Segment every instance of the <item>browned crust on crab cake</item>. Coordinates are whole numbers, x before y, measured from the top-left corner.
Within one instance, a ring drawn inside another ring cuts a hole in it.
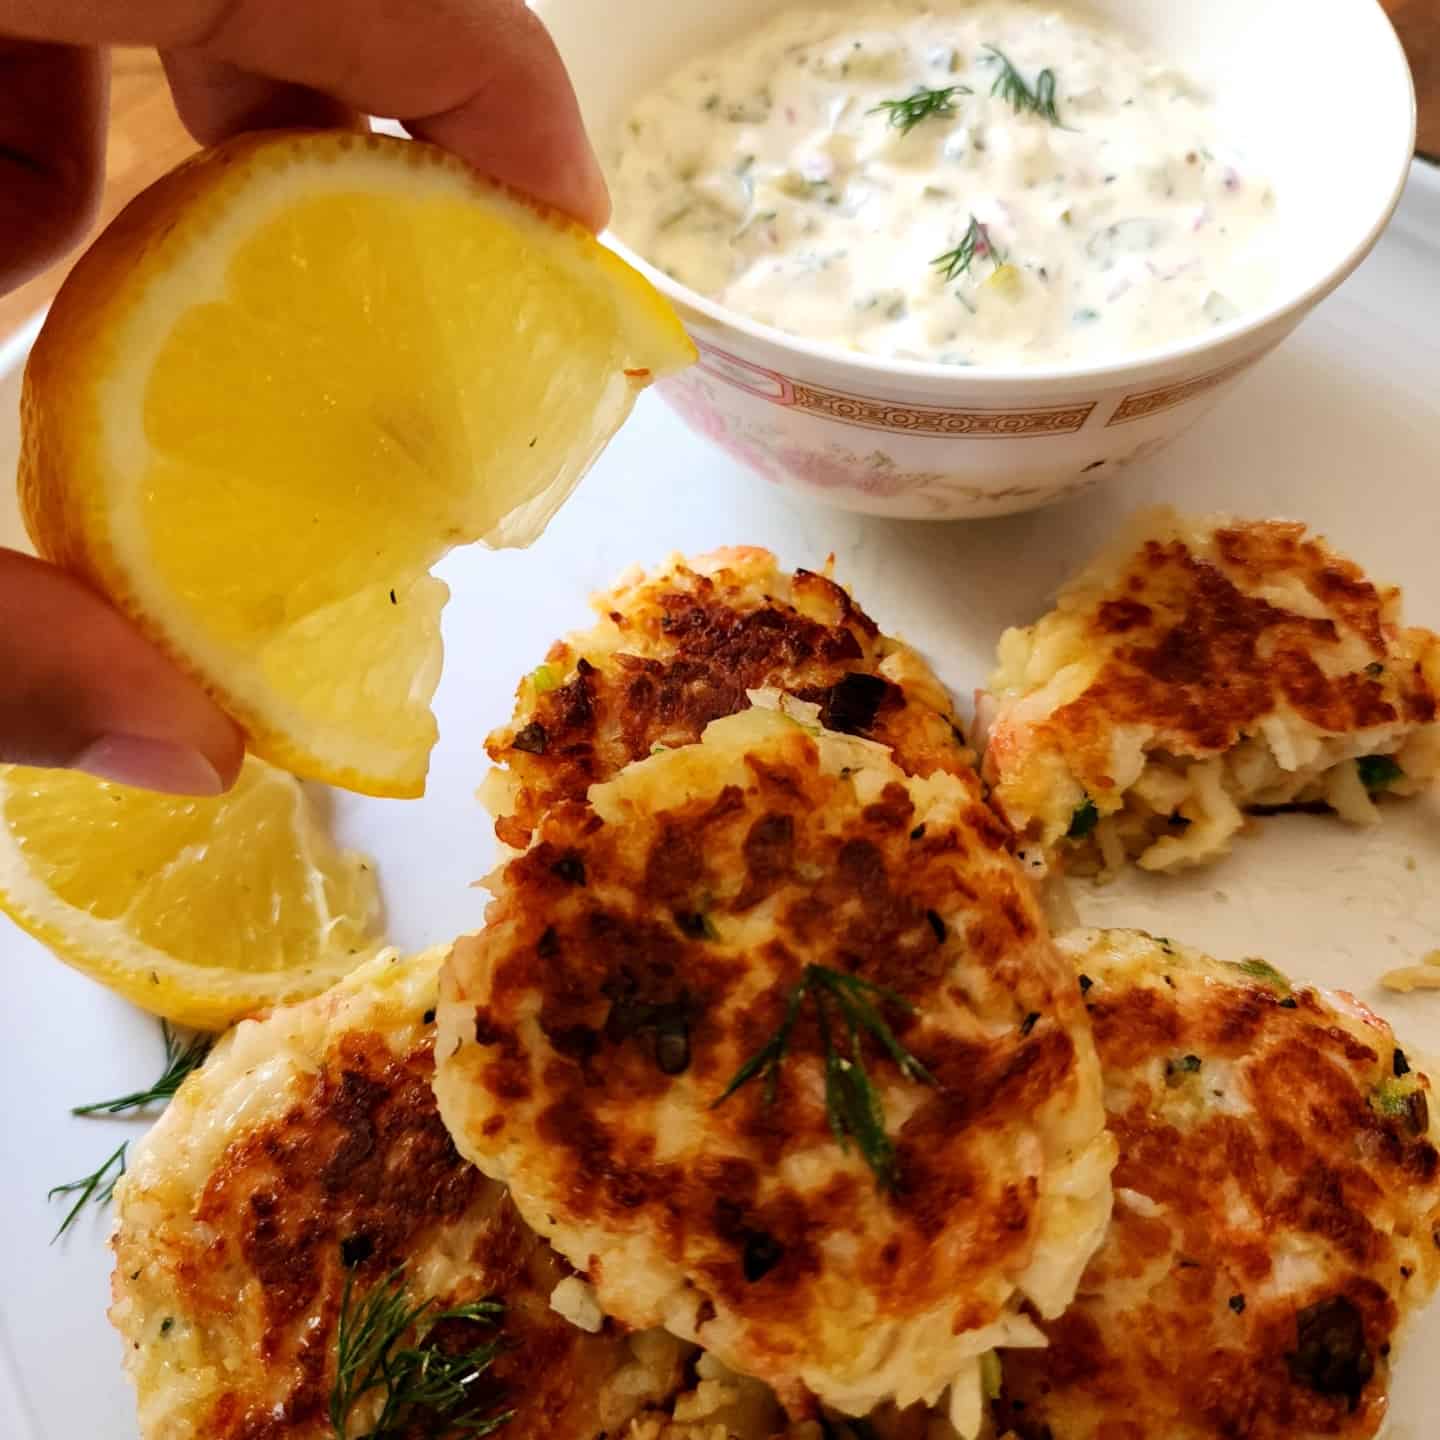
[[[635,1326],[663,1324],[776,1387],[793,1406],[809,1391],[854,1414],[890,1398],[931,1400],[1014,1319],[1022,1291],[1052,1314],[1061,1308],[1106,1219],[1108,1157],[1091,1048],[1073,978],[1057,958],[1002,827],[957,777],[907,778],[879,745],[819,734],[759,709],[714,723],[701,744],[657,756],[545,817],[532,848],[505,868],[483,934],[457,945],[443,979],[437,1093],[460,1148],[509,1185],[523,1214],[587,1275],[607,1312]],[[821,1034],[813,1000],[800,1007],[772,1103],[759,1078],[716,1107],[728,1080],[776,1031],[808,964],[859,977],[899,993],[914,1010],[886,1009],[897,1036],[935,1076],[927,1087],[875,1052],[866,1062],[895,1146],[895,1189],[887,1194],[853,1144],[843,1151],[826,1121]]]
[[[1122,538],[1062,590],[1056,609],[1027,630],[1006,632],[992,689],[996,712],[983,765],[997,805],[1021,834],[1050,846],[1064,841],[1077,806],[1090,802],[1101,820],[1119,816],[1118,842],[1152,868],[1162,869],[1217,854],[1250,806],[1328,803],[1352,820],[1374,818],[1354,761],[1369,754],[1392,757],[1402,772],[1385,783],[1386,792],[1412,793],[1440,767],[1436,694],[1440,678],[1440,639],[1426,630],[1401,628],[1399,590],[1375,585],[1358,566],[1296,522],[1215,517],[1191,520],[1162,509],[1141,515]],[[1219,779],[1229,801],[1203,783],[1195,763],[1225,761]]]
[[[587,790],[658,747],[695,743],[709,721],[748,708],[747,691],[774,688],[820,706],[824,725],[891,745],[902,768],[913,774],[966,770],[974,766],[946,691],[915,651],[883,634],[840,584],[814,571],[781,572],[770,551],[735,546],[687,561],[676,558],[652,574],[631,576],[592,602],[601,618],[592,630],[555,642],[541,667],[520,683],[514,718],[487,739],[487,752],[508,780],[491,789],[501,841],[522,849],[541,814],[563,800],[583,800]]]
[[[551,1292],[572,1271],[523,1223],[503,1190],[460,1157],[440,1118],[431,1087],[438,953],[403,962],[392,955],[368,964],[324,997],[239,1026],[184,1088],[144,1144],[120,1190],[112,1318],[127,1339],[144,1440],[278,1440],[332,1435],[328,1409],[335,1372],[337,1329],[347,1269],[362,1296],[403,1266],[412,1299],[435,1298],[440,1309],[490,1296],[503,1300],[505,1349],[477,1390],[474,1415],[514,1408],[505,1433],[593,1440],[602,1411],[623,1423],[637,1402],[606,1399],[603,1392],[635,1357],[618,1333],[587,1334],[550,1309]],[[468,1349],[496,1338],[493,1326],[456,1319],[434,1338],[449,1348]]]
[[[1183,540],[1146,540],[1117,595],[1100,603],[1090,622],[1097,642],[1108,648],[1108,661],[1082,699],[1059,709],[1050,723],[1067,748],[1102,769],[1109,750],[1103,733],[1111,724],[1153,724],[1177,753],[1196,755],[1229,749],[1264,716],[1285,703],[1319,729],[1338,732],[1392,724],[1402,718],[1426,724],[1436,717],[1435,693],[1416,662],[1387,675],[1371,675],[1363,668],[1327,673],[1324,653],[1350,637],[1363,645],[1364,663],[1387,660],[1396,590],[1378,591],[1355,563],[1336,554],[1294,522],[1240,522],[1214,530],[1213,540],[1221,565],[1197,556]],[[1283,576],[1295,578],[1328,612],[1322,616],[1300,614],[1257,593]]]
[[[1310,1440],[1373,1437],[1384,1418],[1397,1329],[1431,1296],[1440,1277],[1440,1165],[1430,1111],[1430,1082],[1398,1048],[1390,1027],[1355,1001],[1290,986],[1260,961],[1227,966],[1169,941],[1120,931],[1077,933],[1060,942],[1083,975],[1104,1073],[1110,1126],[1120,1145],[1114,1222],[1067,1315],[1045,1325],[1050,1349],[1004,1357],[1005,1398],[998,1417],[1024,1440]]]

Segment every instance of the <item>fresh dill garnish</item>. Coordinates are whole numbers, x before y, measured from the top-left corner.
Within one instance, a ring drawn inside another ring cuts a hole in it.
[[[47,1199],[72,1195],[76,1196],[67,1214],[52,1238],[52,1242],[68,1231],[88,1203],[103,1206],[111,1200],[118,1181],[125,1173],[129,1141],[125,1141],[91,1174],[80,1179],[53,1187],[47,1193]]]
[[[504,1304],[488,1299],[442,1310],[433,1298],[415,1304],[409,1297],[402,1267],[397,1267],[362,1298],[354,1296],[354,1270],[347,1273],[342,1296],[336,1343],[336,1370],[329,1403],[329,1417],[335,1440],[374,1440],[411,1433],[418,1424],[434,1437],[485,1436],[510,1420],[514,1412],[472,1414],[480,1397],[475,1387],[507,1345],[501,1336],[464,1351],[444,1349],[429,1339],[436,1327],[447,1321],[467,1321],[498,1328],[504,1316]],[[356,1405],[378,1391],[382,1399],[373,1425],[361,1436],[352,1437],[349,1425]]]
[[[886,1053],[905,1077],[926,1084],[935,1084],[932,1074],[899,1041],[877,1006],[890,1006],[910,1015],[915,1008],[900,994],[847,973],[809,963],[789,993],[781,1022],[774,1035],[739,1068],[711,1108],[719,1106],[755,1077],[764,1077],[763,1103],[770,1105],[777,1096],[780,1069],[788,1053],[792,1032],[806,996],[813,998],[824,1063],[827,1120],[838,1145],[847,1152],[852,1137],[882,1190],[892,1191],[896,1181],[894,1148],[885,1128],[883,1106],[865,1067],[863,1035],[868,1034]],[[832,1032],[832,1020],[838,1017],[849,1047]]]
[[[174,1096],[182,1082],[205,1061],[214,1042],[214,1036],[199,1034],[184,1042],[170,1029],[167,1022],[161,1020],[161,1027],[164,1050],[164,1068],[160,1077],[150,1087],[111,1099],[72,1108],[71,1113],[76,1116],[115,1115],[142,1108],[157,1102],[167,1102]]]
[[[183,1042],[162,1019],[161,1028],[164,1051],[164,1067],[159,1078],[149,1087],[117,1097],[72,1108],[71,1114],[83,1117],[100,1115],[113,1116],[144,1109],[156,1103],[168,1103],[185,1079],[205,1061],[215,1038],[201,1033]],[[102,1207],[110,1202],[119,1179],[124,1175],[129,1141],[125,1141],[93,1173],[78,1180],[55,1186],[47,1194],[47,1199],[72,1195],[76,1197],[55,1236],[56,1240],[69,1229],[87,1204]]]
[[[1040,71],[1032,88],[1005,54],[995,46],[987,44],[983,48],[989,52],[989,57],[999,68],[990,92],[992,96],[997,95],[1010,104],[1017,113],[1025,111],[1041,116],[1057,127],[1063,126],[1056,109],[1056,79],[1054,71],[1048,67]]]
[[[886,113],[888,124],[906,134],[926,119],[947,117],[955,113],[954,96],[973,94],[969,87],[957,84],[937,89],[921,87],[902,99],[885,100],[870,109],[867,114]]]
[[[934,258],[930,263],[940,269],[943,280],[949,284],[969,272],[975,260],[989,258],[997,271],[1004,262],[1004,258],[998,251],[990,237],[987,227],[972,214],[964,236],[956,247]]]

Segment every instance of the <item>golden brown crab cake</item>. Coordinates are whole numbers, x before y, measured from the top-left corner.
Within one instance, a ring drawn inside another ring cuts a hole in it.
[[[336,1374],[337,1331],[346,1276],[352,1276],[352,1307],[378,1295],[398,1267],[411,1301],[434,1299],[441,1309],[489,1296],[502,1300],[504,1350],[479,1384],[473,1414],[514,1408],[506,1435],[592,1440],[598,1431],[620,1427],[644,1404],[662,1400],[681,1382],[678,1345],[660,1334],[626,1340],[610,1327],[597,1334],[577,1328],[550,1307],[579,1286],[568,1267],[524,1225],[502,1189],[460,1157],[441,1121],[430,1089],[439,951],[403,960],[392,951],[375,958],[320,997],[241,1024],[223,1039],[140,1145],[117,1192],[112,1319],[124,1338],[143,1440],[331,1440],[330,1401]],[[493,1326],[468,1320],[448,1322],[430,1338],[448,1348],[466,1350],[497,1338]],[[372,1392],[351,1412],[348,1434],[368,1433],[380,1396]]]
[[[999,667],[981,704],[989,736],[982,765],[996,805],[1024,840],[1064,854],[1071,869],[1116,869],[1130,857],[1149,870],[1168,870],[1213,858],[1224,851],[1248,811],[1291,806],[1328,807],[1357,824],[1376,820],[1376,796],[1416,794],[1440,772],[1436,697],[1440,684],[1440,638],[1426,630],[1401,628],[1399,590],[1380,587],[1301,524],[1214,516],[1193,520],[1159,508],[1139,514],[1126,533],[1062,589],[1054,610],[1031,626],[1004,632]]]
[[[1064,1317],[1044,1323],[1049,1349],[1005,1355],[1000,1421],[1024,1440],[1317,1440],[1375,1436],[1384,1416],[1397,1331],[1432,1295],[1440,1278],[1440,1170],[1429,1080],[1400,1048],[1386,1023],[1348,996],[1294,987],[1263,961],[1223,964],[1180,945],[1133,931],[1086,931],[1059,941],[1082,976],[1102,1065],[1109,1122],[1120,1148],[1112,1227]]]
[[[588,1277],[603,1310],[635,1328],[659,1324],[775,1387],[791,1410],[804,1411],[811,1394],[851,1415],[888,1401],[935,1403],[948,1384],[961,1431],[978,1422],[980,1354],[1035,1337],[1021,1303],[1058,1315],[1106,1225],[1113,1143],[1105,1132],[1095,1059],[1074,977],[1057,956],[1002,826],[964,778],[906,776],[884,747],[755,709],[711,723],[700,743],[653,756],[544,817],[532,848],[503,869],[483,934],[457,943],[443,976],[436,1084],[442,1111],[461,1150],[509,1187],[522,1214]]]
[[[562,800],[583,800],[590,785],[611,779],[623,766],[665,747],[695,743],[709,722],[749,707],[748,691],[780,691],[817,705],[825,726],[891,745],[901,767],[911,774],[970,771],[975,759],[965,744],[948,692],[914,649],[882,633],[844,588],[826,576],[805,570],[782,572],[770,551],[735,546],[687,561],[677,557],[650,575],[637,570],[592,601],[601,618],[592,629],[555,643],[541,666],[520,682],[513,721],[487,739],[487,752],[497,765],[483,792],[502,842],[523,849],[541,815]]]

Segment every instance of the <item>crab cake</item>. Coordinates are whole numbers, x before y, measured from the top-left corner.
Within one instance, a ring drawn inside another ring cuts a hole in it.
[[[695,743],[708,722],[747,708],[747,692],[771,688],[819,705],[825,726],[891,745],[902,769],[918,775],[973,766],[947,692],[915,650],[883,634],[843,588],[824,575],[804,570],[784,574],[768,550],[746,547],[724,549],[688,562],[677,557],[652,575],[636,571],[592,602],[602,618],[594,628],[554,644],[543,663],[520,683],[513,722],[489,737],[486,750],[498,766],[483,791],[503,843],[523,849],[541,815],[561,800],[584,800],[587,789],[658,747]]]
[[[1213,517],[1192,521],[1164,508],[1139,515],[1125,536],[1061,590],[1055,610],[1030,627],[1004,632],[999,666],[981,706],[991,714],[983,768],[997,806],[1024,839],[1065,853],[1072,868],[1114,870],[1130,857],[1149,870],[1170,870],[1223,853],[1249,810],[1296,806],[1328,807],[1357,824],[1375,821],[1377,796],[1417,794],[1440,770],[1436,696],[1440,683],[1440,639],[1427,630],[1401,628],[1399,590],[1378,587],[1355,565],[1297,523]]]
[[[812,1395],[848,1414],[888,1401],[935,1403],[948,1384],[961,1431],[979,1421],[979,1356],[994,1345],[1035,1339],[1023,1302],[1052,1317],[1063,1309],[1107,1222],[1113,1145],[1105,1131],[1095,1058],[1075,980],[1049,939],[1003,827],[983,805],[975,774],[907,777],[884,747],[755,709],[710,724],[701,743],[651,757],[544,817],[532,848],[503,869],[483,934],[458,943],[443,975],[436,1093],[458,1146],[510,1190],[523,1216],[589,1279],[605,1312],[634,1327],[661,1324],[775,1388],[792,1412],[804,1413]]]
[[[1005,1355],[1001,1418],[1024,1440],[1310,1440],[1373,1437],[1383,1421],[1397,1331],[1432,1296],[1440,1275],[1440,1166],[1431,1111],[1431,1085],[1382,1020],[1349,997],[1296,988],[1260,960],[1225,965],[1172,942],[1129,931],[1088,931],[1059,942],[1081,973],[1102,1063],[1109,1123],[1120,1147],[1113,1226],[1064,1318],[1044,1323],[1049,1349]]]
[[[126,1363],[137,1390],[143,1440],[330,1440],[339,1317],[347,1275],[355,1305],[383,1292],[400,1266],[411,1302],[434,1299],[439,1310],[492,1296],[503,1302],[502,1353],[476,1388],[478,1414],[515,1409],[505,1435],[582,1440],[621,1426],[645,1403],[662,1399],[680,1383],[679,1348],[670,1337],[585,1333],[551,1310],[552,1291],[579,1286],[568,1267],[522,1223],[503,1191],[459,1157],[439,1117],[430,1088],[439,951],[408,960],[384,953],[317,999],[238,1025],[183,1088],[136,1153],[117,1194],[113,1320],[126,1341]],[[461,1319],[438,1326],[433,1340],[449,1349],[469,1350],[498,1338],[492,1325]],[[361,1436],[374,1424],[378,1393],[354,1409],[347,1433]]]

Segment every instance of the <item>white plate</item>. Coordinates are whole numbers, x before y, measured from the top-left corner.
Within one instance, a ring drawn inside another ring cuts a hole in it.
[[[962,697],[984,677],[1001,627],[1035,616],[1057,584],[1133,505],[1164,497],[1184,507],[1296,515],[1322,528],[1376,574],[1405,585],[1412,619],[1440,625],[1440,568],[1435,539],[1440,490],[1440,173],[1418,165],[1395,223],[1372,258],[1223,408],[1167,455],[1076,506],[965,526],[886,522],[810,507],[757,481],[693,437],[651,396],[642,401],[631,423],[532,551],[458,554],[443,569],[455,592],[445,620],[450,655],[437,703],[442,735],[423,802],[380,802],[341,796],[335,808],[343,837],[378,856],[394,941],[411,948],[449,938],[479,923],[482,899],[468,884],[491,866],[492,838],[471,793],[483,774],[482,735],[508,713],[513,686],[558,633],[586,622],[585,596],[632,563],[739,541],[772,546],[788,565],[819,566],[833,550],[838,574],[880,622],[917,643]],[[15,988],[0,1011],[0,1235],[0,1438],[12,1440],[135,1440],[132,1399],[120,1371],[119,1342],[105,1321],[108,1266],[103,1218],[90,1215],[60,1244],[49,1243],[60,1213],[44,1199],[47,1186],[88,1171],[138,1125],[69,1119],[66,1107],[148,1082],[158,1064],[155,1024],[49,958],[40,947],[9,928],[0,929],[0,963]],[[1282,817],[1240,842],[1231,861],[1183,880],[1131,881],[1077,897],[1087,921],[1138,924],[1235,958],[1259,953],[1302,978],[1349,988],[1390,1016],[1410,1046],[1440,1054],[1440,994],[1394,997],[1376,988],[1378,974],[1440,944],[1440,805],[1427,801],[1388,809],[1382,830],[1362,833],[1322,817]],[[1440,1348],[1440,1310],[1414,1331],[1396,1388],[1392,1440],[1422,1440],[1440,1411],[1440,1371],[1425,1361]],[[0,376],[0,469],[13,460],[16,375]],[[14,519],[0,512],[0,540],[15,538]]]

